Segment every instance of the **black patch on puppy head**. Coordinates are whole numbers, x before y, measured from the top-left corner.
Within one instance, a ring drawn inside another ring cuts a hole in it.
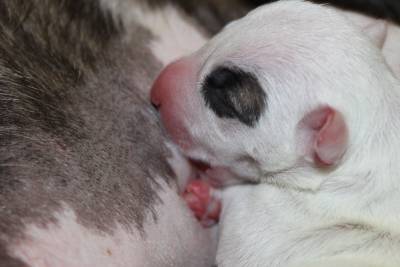
[[[230,118],[237,119],[241,122],[251,127],[253,127],[260,117],[266,107],[267,96],[258,81],[255,75],[236,67],[218,67],[209,74],[206,78],[202,88],[202,93],[207,106],[211,108],[215,112],[218,117],[225,118]]]

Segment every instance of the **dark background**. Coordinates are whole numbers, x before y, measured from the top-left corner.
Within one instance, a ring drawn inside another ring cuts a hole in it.
[[[396,22],[400,24],[400,0],[312,0],[313,2],[320,3],[326,3],[351,10],[359,11],[376,17],[386,18]],[[255,7],[256,6],[270,2],[274,2],[275,1],[251,0],[245,0]]]

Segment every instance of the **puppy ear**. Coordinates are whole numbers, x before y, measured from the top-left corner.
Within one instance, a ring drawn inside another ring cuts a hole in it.
[[[369,16],[364,15],[351,11],[343,11],[343,13],[351,22],[362,30],[365,35],[369,37],[372,42],[380,49],[382,49],[385,43],[387,36],[388,27],[388,23],[386,20],[373,18]]]
[[[344,153],[347,147],[348,133],[347,127],[343,116],[336,110],[330,107],[323,107],[317,109],[306,115],[302,121],[303,125],[307,128],[307,133],[311,135],[311,141],[308,145],[312,146],[307,150],[311,152],[311,157],[316,164],[327,166],[335,165],[340,159]]]
[[[385,43],[387,37],[388,25],[386,21],[381,20],[377,20],[377,21],[368,25],[365,25],[362,30],[371,40],[379,49],[382,49]]]

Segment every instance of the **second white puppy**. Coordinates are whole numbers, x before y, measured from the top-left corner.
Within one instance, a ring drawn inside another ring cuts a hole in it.
[[[238,186],[226,190],[217,261],[219,266],[338,266],[345,267],[400,266],[400,167],[398,163],[400,156],[400,84],[386,63],[380,50],[362,31],[340,14],[327,7],[299,1],[284,1],[260,8],[227,27],[198,52],[169,66],[161,75],[155,84],[152,94],[153,102],[158,105],[166,128],[173,139],[188,157],[209,163],[214,176],[233,176],[243,181],[263,182],[256,186]]]

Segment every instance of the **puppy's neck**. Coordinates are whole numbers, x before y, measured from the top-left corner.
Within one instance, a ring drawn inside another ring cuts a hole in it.
[[[306,181],[317,180],[311,194],[307,194],[306,201],[312,210],[325,214],[334,214],[336,218],[341,218],[349,222],[366,225],[390,232],[400,232],[400,204],[400,161],[400,83],[397,79],[393,79],[391,85],[380,91],[382,95],[380,99],[381,109],[373,110],[367,116],[358,138],[349,148],[343,160],[334,170],[326,171],[313,171]]]
[[[358,131],[357,138],[354,144],[350,143],[350,146],[342,163],[338,168],[336,172],[351,173],[356,171],[361,173],[367,171],[378,176],[390,176],[386,178],[381,177],[381,181],[386,180],[391,180],[392,177],[400,175],[400,164],[397,163],[400,157],[400,81],[393,79],[390,86],[385,87],[381,92],[382,96],[374,101],[379,101],[379,105],[377,109],[372,109],[364,116],[368,119],[364,122],[365,126],[358,129],[353,129],[353,131]],[[400,185],[400,178],[392,181]]]

